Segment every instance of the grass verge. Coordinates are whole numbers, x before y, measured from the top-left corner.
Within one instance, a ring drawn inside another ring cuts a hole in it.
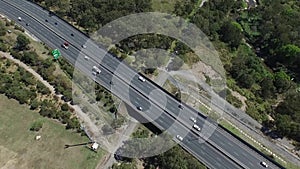
[[[100,150],[96,153],[83,146],[75,147],[64,149],[65,144],[75,144],[87,142],[89,141],[87,137],[80,136],[80,135],[71,131],[65,130],[65,127],[58,122],[42,117],[37,113],[29,110],[27,106],[18,104],[18,102],[14,100],[10,100],[3,95],[0,95],[0,152],[0,166],[4,166],[8,168],[53,168],[76,169],[95,168],[101,157],[103,156],[104,152]],[[29,130],[32,124],[37,120],[43,120],[43,128],[38,132],[34,132]],[[36,141],[34,136],[41,135],[41,140]]]

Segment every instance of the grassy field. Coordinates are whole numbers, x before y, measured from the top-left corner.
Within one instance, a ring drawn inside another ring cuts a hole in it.
[[[40,169],[44,168],[51,169],[49,168],[58,169],[91,169],[95,167],[104,153],[100,150],[96,153],[83,146],[64,149],[64,144],[74,144],[87,142],[88,138],[80,136],[81,135],[65,130],[64,126],[57,122],[46,118],[42,118],[39,114],[28,109],[28,107],[24,105],[19,105],[16,100],[11,100],[0,94],[0,166],[7,168],[33,168]],[[34,132],[29,130],[33,122],[39,120],[44,121],[42,129],[38,132]],[[35,139],[35,135],[41,135],[41,140],[37,141]]]

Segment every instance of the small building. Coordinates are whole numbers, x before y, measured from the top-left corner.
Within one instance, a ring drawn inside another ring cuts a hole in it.
[[[98,149],[99,145],[98,143],[94,142],[91,147],[92,150],[96,151]]]

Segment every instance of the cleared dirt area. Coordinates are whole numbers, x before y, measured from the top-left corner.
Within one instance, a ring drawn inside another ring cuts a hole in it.
[[[57,122],[47,118],[43,118],[37,113],[30,110],[26,105],[20,105],[17,101],[8,99],[8,98],[0,94],[0,163],[1,169],[20,168],[24,169],[28,168],[32,169],[33,168],[40,169],[44,168],[51,169],[76,169],[95,168],[103,153],[100,151],[96,153],[92,151],[85,146],[72,147],[67,149],[63,148],[67,144],[73,144],[84,143],[89,141],[87,137],[80,136],[80,135],[71,131],[67,131],[64,126]],[[39,120],[43,120],[43,128],[38,132],[34,132],[29,130],[33,122]],[[34,140],[37,135],[41,136],[41,140]]]

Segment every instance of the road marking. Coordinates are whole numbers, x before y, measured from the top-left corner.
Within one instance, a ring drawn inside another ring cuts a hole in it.
[[[249,161],[248,162],[249,164],[254,167],[253,163]]]
[[[216,162],[216,166],[217,165],[220,167],[222,167],[220,163]]]
[[[229,142],[226,143],[231,146],[232,148],[233,146],[233,144]]]

